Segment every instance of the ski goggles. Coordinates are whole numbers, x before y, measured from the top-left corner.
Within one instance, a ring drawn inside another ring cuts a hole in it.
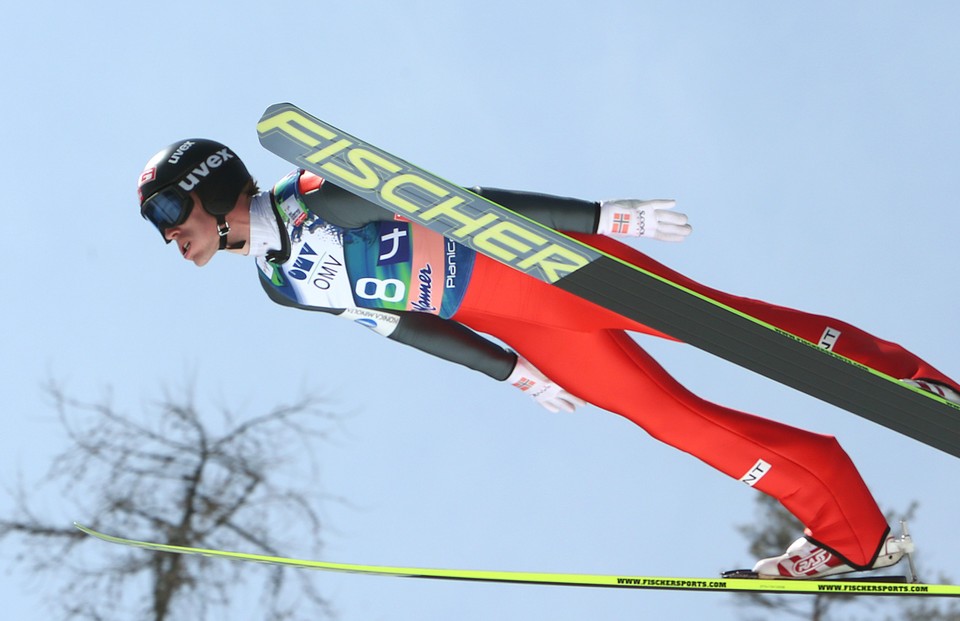
[[[146,200],[141,207],[141,215],[156,227],[165,241],[169,243],[165,234],[167,229],[180,225],[188,218],[193,206],[193,198],[189,195],[180,191],[175,186],[161,190]]]

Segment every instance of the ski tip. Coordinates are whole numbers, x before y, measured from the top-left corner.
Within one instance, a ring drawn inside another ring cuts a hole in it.
[[[105,539],[108,537],[92,528],[80,523],[81,522],[73,521],[73,526],[84,534],[94,538]]]
[[[79,522],[73,521],[73,526],[85,534],[92,535],[93,533],[92,529]]]
[[[280,109],[293,108],[297,108],[294,104],[287,102],[279,102],[270,105],[266,108],[265,113],[268,113]]]

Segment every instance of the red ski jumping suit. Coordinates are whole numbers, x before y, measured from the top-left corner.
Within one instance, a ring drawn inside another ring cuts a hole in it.
[[[464,327],[497,337],[516,350],[559,386],[587,402],[628,418],[657,439],[690,454],[722,472],[775,497],[809,529],[813,539],[859,569],[871,565],[888,533],[887,522],[850,459],[833,437],[809,432],[700,399],[675,380],[628,335],[628,331],[670,337],[478,254],[463,280],[463,296],[447,318],[417,310],[378,310],[393,317],[390,338],[481,371],[503,381],[516,365],[516,356]],[[599,204],[545,195],[477,188],[477,192],[641,268],[816,344],[826,338],[835,352],[898,379],[928,379],[957,388],[958,384],[906,350],[840,321],[710,289],[670,269],[629,246],[595,233]],[[308,174],[290,177],[285,196],[296,196],[310,216],[306,226],[289,220],[280,256],[261,263],[261,282],[271,298],[282,304],[352,316],[339,303],[312,303],[287,285],[312,279],[326,291],[354,265],[374,271],[377,262],[360,263],[346,250],[342,260],[319,262],[321,244],[327,242],[376,252],[379,234],[389,251],[379,257],[396,257],[399,238],[430,239],[415,228],[398,232],[392,224],[377,233],[379,223],[394,222],[392,214]],[[398,280],[387,280],[371,271],[361,278],[363,298],[391,297]],[[278,194],[280,183],[270,197],[278,217]],[[361,313],[359,321],[371,322],[369,314]],[[335,236],[320,234],[331,226]]]

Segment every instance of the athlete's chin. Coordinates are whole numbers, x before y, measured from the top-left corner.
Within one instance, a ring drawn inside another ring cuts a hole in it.
[[[197,267],[202,267],[209,263],[213,255],[199,255],[188,260],[192,261]]]

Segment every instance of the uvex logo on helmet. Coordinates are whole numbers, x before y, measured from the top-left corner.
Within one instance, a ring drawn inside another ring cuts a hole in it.
[[[179,146],[170,156],[167,161],[172,164],[178,163],[182,155],[191,147],[197,143],[188,140]]]
[[[184,191],[189,192],[195,189],[202,179],[208,177],[214,170],[218,168],[225,162],[236,157],[228,148],[223,148],[208,157],[196,167],[185,177],[178,184]],[[185,143],[175,154],[178,159],[182,149],[188,145],[192,145],[192,143]]]

